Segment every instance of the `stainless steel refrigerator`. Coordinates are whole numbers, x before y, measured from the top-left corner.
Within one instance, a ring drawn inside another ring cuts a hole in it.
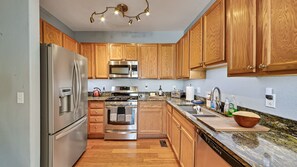
[[[87,78],[88,74],[87,59],[79,55],[61,47],[53,44],[41,44],[40,50],[41,54],[40,61],[41,59],[41,167],[71,167],[80,157],[86,149],[87,141],[87,112],[88,108],[87,95]]]

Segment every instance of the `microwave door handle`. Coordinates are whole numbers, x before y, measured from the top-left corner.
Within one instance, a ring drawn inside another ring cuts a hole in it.
[[[132,74],[132,65],[129,65],[129,75],[131,78]]]

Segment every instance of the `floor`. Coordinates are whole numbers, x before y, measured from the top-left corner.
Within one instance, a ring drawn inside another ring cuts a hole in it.
[[[88,140],[88,144],[86,152],[82,156],[78,162],[76,163],[75,167],[178,167],[179,165],[169,144],[166,140],[168,147],[161,147],[159,139],[140,139],[136,141],[107,141],[95,139],[90,139],[92,140]]]

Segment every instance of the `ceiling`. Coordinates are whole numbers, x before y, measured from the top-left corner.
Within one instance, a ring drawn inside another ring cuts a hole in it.
[[[90,23],[89,19],[91,14],[95,11],[100,12],[104,11],[106,6],[115,6],[121,3],[128,5],[129,9],[127,13],[129,15],[135,15],[144,10],[146,6],[145,0],[40,0],[40,5],[46,10],[74,31],[111,31],[134,32],[166,31],[184,31],[197,16],[207,5],[212,0],[148,0],[150,5],[150,11],[151,15],[149,16],[142,15],[140,23],[135,21],[130,27],[128,24],[128,19],[120,16],[115,16],[112,10],[108,11],[105,15],[106,20],[103,24],[99,21],[99,17],[95,18],[95,23]]]

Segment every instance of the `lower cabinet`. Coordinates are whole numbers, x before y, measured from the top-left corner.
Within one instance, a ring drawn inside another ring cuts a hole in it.
[[[182,116],[174,109],[173,108],[171,123],[171,142],[172,148],[179,162],[182,167],[194,167],[195,163],[195,158],[194,160],[195,154],[195,149],[196,133],[196,129],[194,125],[193,125]]]
[[[172,106],[168,104],[167,103],[167,107],[166,118],[167,116],[166,123],[166,131],[167,137],[169,141],[170,143],[171,141],[171,136],[172,132],[171,131],[172,117]]]
[[[104,110],[105,106],[103,101],[89,101],[88,110],[89,110],[88,115],[88,138],[103,138],[104,136],[104,124],[103,120],[104,116]]]
[[[166,137],[166,127],[166,123],[163,123],[164,119],[166,120],[164,112],[165,101],[139,101],[138,104],[138,136],[139,138],[143,138]]]

